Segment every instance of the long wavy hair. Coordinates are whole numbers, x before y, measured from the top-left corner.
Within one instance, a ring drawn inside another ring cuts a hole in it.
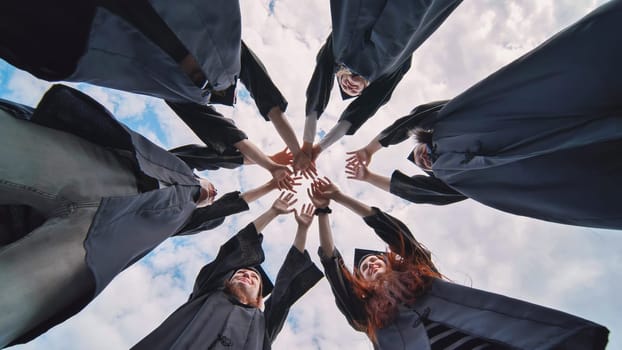
[[[430,286],[434,278],[443,278],[432,262],[429,251],[422,245],[418,246],[411,254],[407,256],[402,234],[402,241],[400,254],[388,250],[384,257],[386,264],[386,272],[373,281],[366,281],[358,271],[358,267],[354,267],[354,273],[350,273],[345,266],[342,266],[345,277],[350,281],[355,295],[363,303],[366,315],[365,324],[356,324],[359,328],[365,331],[368,336],[375,343],[377,339],[376,334],[377,330],[390,325],[398,315],[400,305],[413,305],[421,295],[425,293]]]

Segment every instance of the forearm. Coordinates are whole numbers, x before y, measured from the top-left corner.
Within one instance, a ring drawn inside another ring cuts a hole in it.
[[[358,215],[362,217],[368,216],[374,213],[371,207],[341,192],[340,192],[332,199],[335,201],[349,209]]]
[[[275,218],[279,215],[278,214],[273,208],[270,208],[256,219],[253,222],[254,225],[257,232],[258,233],[262,232],[265,227]]]
[[[315,137],[317,129],[317,112],[312,112],[312,113],[306,116],[303,135],[303,141],[307,143],[313,144]]]
[[[345,136],[351,125],[349,121],[342,120],[337,123],[325,136],[319,143],[322,152],[327,149],[333,144],[344,136]]]
[[[375,153],[382,148],[383,148],[382,144],[379,141],[380,135],[378,135],[368,143],[365,147],[365,148],[370,155]]]
[[[368,177],[364,180],[367,182],[389,193],[390,189],[391,178],[374,173],[370,171],[367,172],[369,172]]]
[[[324,255],[327,257],[334,257],[334,243],[332,233],[330,226],[329,214],[320,214],[318,218],[319,224],[319,230],[320,246]]]
[[[304,252],[305,248],[306,240],[309,227],[301,227],[299,226],[297,230],[293,245],[296,249],[302,253]]]
[[[254,163],[268,170],[272,169],[277,165],[272,160],[255,145],[250,141],[248,139],[244,139],[234,144],[235,147],[243,154],[244,158],[249,160]]]
[[[270,181],[258,187],[242,193],[240,196],[247,204],[252,202],[258,199],[267,194],[275,188],[272,181]]]
[[[293,129],[291,125],[287,119],[284,113],[279,106],[275,106],[269,111],[268,115],[276,130],[290,150],[294,155],[298,154],[300,151],[300,146],[297,139]]]

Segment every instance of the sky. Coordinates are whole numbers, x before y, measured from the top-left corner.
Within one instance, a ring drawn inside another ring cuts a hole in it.
[[[446,21],[414,54],[411,69],[395,91],[391,100],[353,136],[346,136],[321,155],[317,165],[320,175],[329,177],[346,193],[372,206],[376,206],[405,222],[417,239],[432,251],[433,259],[443,274],[454,282],[561,310],[607,326],[611,331],[609,349],[622,349],[622,320],[619,316],[622,301],[618,296],[622,283],[622,235],[617,231],[566,226],[508,214],[469,200],[442,207],[410,203],[365,183],[347,179],[344,170],[346,152],[362,147],[384,128],[419,104],[451,98],[528,51],[604,2],[591,0],[470,0],[460,5]],[[198,271],[215,256],[219,246],[269,207],[278,194],[274,192],[250,205],[250,210],[230,217],[219,228],[193,236],[168,239],[147,256],[119,275],[99,296],[77,315],[31,342],[16,349],[127,349],[150,332],[187,299]],[[287,116],[301,139],[304,122],[305,91],[314,66],[315,56],[331,29],[329,2],[316,0],[241,0],[243,39],[262,60],[277,85],[289,101]],[[335,306],[327,281],[323,279],[292,308],[287,323],[274,344],[274,349],[373,349],[365,335],[352,330]],[[87,93],[106,106],[123,123],[165,148],[200,142],[163,102],[157,99],[84,84],[70,84]],[[385,246],[359,217],[337,204],[332,204],[331,223],[336,245],[348,263],[352,261],[354,247],[384,250]],[[271,155],[285,146],[271,125],[262,119],[248,93],[241,89],[235,108],[217,106],[218,110],[234,120],[262,150]],[[0,59],[0,97],[34,106],[50,84],[12,67]],[[279,217],[264,230],[265,269],[274,278],[293,240],[296,228],[293,215]],[[213,182],[221,194],[237,190],[249,190],[271,179],[268,172],[256,166],[246,166],[233,170],[225,169],[201,173]],[[414,144],[411,140],[376,153],[369,169],[388,177],[395,168],[409,175],[421,172],[405,158]],[[347,104],[341,100],[334,88],[330,104],[318,124],[318,138],[332,127]],[[309,232],[307,247],[317,266],[318,229],[315,221]],[[307,201],[304,183],[299,189],[298,206]]]

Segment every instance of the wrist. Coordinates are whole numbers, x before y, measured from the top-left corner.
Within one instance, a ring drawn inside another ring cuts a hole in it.
[[[328,206],[321,208],[316,208],[313,215],[320,216],[332,213],[332,211]]]

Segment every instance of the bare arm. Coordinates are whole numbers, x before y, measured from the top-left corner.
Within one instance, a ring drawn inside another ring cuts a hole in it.
[[[258,187],[242,193],[241,192],[240,196],[247,204],[252,202],[260,198],[268,193],[273,190],[277,188],[276,182],[274,180],[270,180],[270,181]]]
[[[328,179],[325,177],[322,179],[317,179],[314,183],[315,189],[318,193],[320,195],[326,198],[333,200],[346,207],[355,213],[362,217],[368,216],[374,213],[371,207],[353,198],[342,193],[339,188]]]
[[[296,137],[293,129],[287,118],[286,118],[284,113],[279,106],[275,106],[268,112],[268,116],[270,120],[273,124],[277,132],[281,137],[287,146],[295,157],[300,151],[300,146]]]
[[[293,204],[297,202],[297,199],[292,199],[294,195],[291,193],[281,192],[280,196],[277,199],[269,209],[252,222],[253,223],[257,232],[258,233],[262,232],[265,227],[275,218],[279,215],[289,213],[295,210],[294,208],[290,208]]]
[[[293,245],[297,250],[304,254],[307,235],[310,226],[313,220],[314,206],[310,204],[303,204],[300,214],[295,210],[295,218],[298,224],[296,235],[294,240]]]
[[[348,179],[353,179],[367,182],[385,191],[389,192],[391,179],[387,177],[377,174],[369,170],[365,164],[360,162],[355,158],[355,159],[346,164],[346,172]]]

